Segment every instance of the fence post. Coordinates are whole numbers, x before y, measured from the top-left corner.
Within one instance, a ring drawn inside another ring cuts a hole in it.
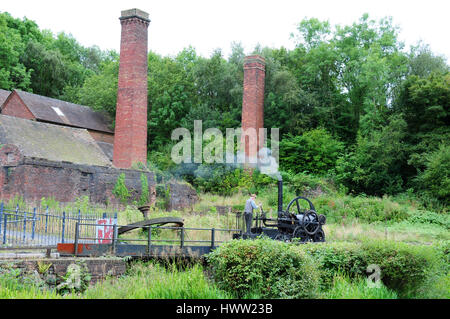
[[[63,212],[62,228],[62,243],[64,243],[65,227],[65,223],[66,217],[65,219],[66,215],[64,210]]]
[[[6,239],[7,223],[7,215],[6,212],[3,216],[4,221],[3,228],[3,244],[6,244]]]
[[[46,214],[45,229],[45,234],[47,234],[48,216],[49,218],[49,208],[47,204],[46,210]]]
[[[211,248],[214,248],[215,244],[215,228],[212,228],[211,231]]]
[[[117,231],[117,224],[114,224],[113,227],[113,231],[112,248],[112,254],[116,255],[116,247]]]
[[[2,225],[3,217],[4,203],[2,202],[0,206],[0,234],[2,230],[2,226],[1,228]]]
[[[181,248],[185,247],[184,246],[184,227],[182,227],[181,230],[181,236],[180,234],[181,240]]]
[[[151,232],[152,228],[150,225],[148,228],[148,236],[147,251],[147,255],[150,256],[151,248]]]
[[[36,216],[36,208],[34,208],[33,211],[32,229],[32,239],[33,241],[35,236],[35,232]]]
[[[75,227],[75,232],[74,249],[74,254],[76,258],[78,251],[79,232],[79,223],[77,220]]]
[[[26,234],[26,229],[27,213],[25,209],[24,214],[23,228],[23,232],[22,241],[25,242]]]

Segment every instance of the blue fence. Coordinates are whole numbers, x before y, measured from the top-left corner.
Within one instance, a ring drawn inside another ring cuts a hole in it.
[[[48,207],[44,209],[39,208],[27,209],[21,210],[18,205],[13,209],[7,209],[3,203],[0,203],[0,247],[46,247],[55,246],[59,243],[63,243],[74,242],[76,230],[76,223],[96,223],[99,219],[112,218],[117,221],[117,213],[83,212],[79,210],[75,212],[57,211],[50,211]],[[95,237],[95,229],[90,229],[82,236],[89,237]]]

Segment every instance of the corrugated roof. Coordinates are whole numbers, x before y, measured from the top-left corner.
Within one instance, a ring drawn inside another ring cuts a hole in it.
[[[111,122],[107,115],[97,112],[86,106],[71,103],[56,99],[18,90],[15,91],[33,114],[38,120],[49,122],[62,124],[104,132],[113,133],[112,129],[110,127]]]
[[[0,108],[2,105],[10,94],[11,94],[11,92],[6,90],[0,89]]]
[[[0,115],[0,144],[11,144],[16,145],[24,156],[31,157],[41,158],[53,161],[64,161],[79,164],[107,166],[111,166],[111,162],[86,129],[75,128],[64,126],[45,123],[4,115]]]

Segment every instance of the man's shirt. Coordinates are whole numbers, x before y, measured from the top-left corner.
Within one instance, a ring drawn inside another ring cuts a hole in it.
[[[247,213],[253,213],[253,209],[257,209],[258,207],[252,198],[251,198],[247,200],[245,206],[244,212]]]

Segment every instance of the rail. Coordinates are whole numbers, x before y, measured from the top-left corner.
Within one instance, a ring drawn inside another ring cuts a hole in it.
[[[73,244],[73,255],[78,256],[80,244],[85,244],[90,245],[101,244],[110,246],[110,250],[112,254],[116,254],[118,245],[123,248],[130,247],[129,242],[145,243],[146,252],[149,256],[152,248],[156,244],[164,244],[157,247],[165,246],[173,248],[177,247],[181,249],[188,247],[192,248],[197,246],[189,244],[208,244],[197,247],[213,249],[227,240],[223,238],[219,238],[218,233],[226,233],[231,234],[238,232],[242,236],[242,229],[236,229],[210,228],[186,227],[160,226],[150,225],[141,227],[141,229],[147,233],[145,238],[119,238],[117,231],[121,225],[113,224],[101,224],[76,222],[75,227],[75,236]],[[89,236],[82,236],[83,233],[92,233],[83,231],[83,227],[103,227],[110,236],[106,238],[93,237]],[[209,232],[208,239],[194,239],[186,238],[186,232],[192,231]],[[158,233],[162,230],[171,230],[177,233],[176,239],[172,238],[162,238],[153,234]]]

